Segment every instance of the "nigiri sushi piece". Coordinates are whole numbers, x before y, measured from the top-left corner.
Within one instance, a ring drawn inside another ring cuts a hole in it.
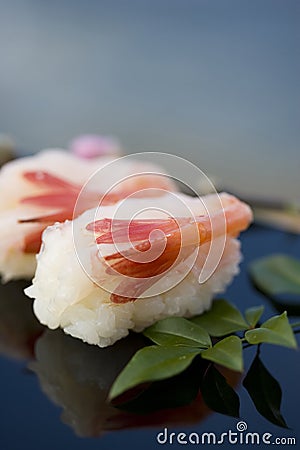
[[[84,341],[104,347],[112,344],[128,334],[129,330],[139,331],[159,320],[171,316],[189,317],[200,314],[209,308],[214,294],[222,292],[238,271],[238,266],[241,259],[240,246],[237,236],[247,228],[253,217],[249,207],[234,197],[225,193],[195,198],[182,194],[166,193],[160,197],[138,198],[131,197],[126,200],[87,211],[76,219],[48,227],[43,234],[43,244],[39,253],[36,273],[31,286],[25,290],[26,295],[34,299],[33,309],[40,322],[53,329],[60,327],[67,333]]]
[[[147,163],[128,161],[124,158],[115,159],[111,156],[103,156],[86,159],[59,149],[43,150],[35,156],[21,158],[6,164],[0,171],[0,271],[3,281],[8,281],[15,278],[33,278],[36,266],[36,254],[39,250],[41,242],[41,234],[46,227],[58,221],[74,218],[74,208],[82,188],[89,178],[98,170],[113,162],[117,161],[116,170],[107,171],[95,178],[95,182],[90,184],[90,188],[81,197],[80,207],[76,211],[76,215],[97,205],[103,194],[115,184],[116,186],[106,197],[106,203],[113,203],[129,193],[151,186],[171,190],[175,189],[175,184],[166,177],[152,175],[144,176],[139,174],[148,171],[163,173],[161,169],[154,165]]]

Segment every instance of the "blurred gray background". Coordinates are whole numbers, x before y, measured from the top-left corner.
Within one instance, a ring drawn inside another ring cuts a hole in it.
[[[9,134],[16,140],[20,153],[30,153],[49,146],[66,146],[75,135],[90,132],[116,135],[125,147],[126,152],[149,151],[171,152],[190,159],[225,186],[238,192],[275,198],[300,199],[299,171],[300,167],[299,86],[300,0],[50,0],[0,0],[0,131]]]

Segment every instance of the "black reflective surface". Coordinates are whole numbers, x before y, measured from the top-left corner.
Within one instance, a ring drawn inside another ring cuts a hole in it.
[[[105,402],[109,386],[118,372],[131,356],[145,342],[141,336],[133,335],[108,349],[99,349],[64,335],[60,330],[54,331],[45,330],[36,321],[31,312],[31,301],[21,294],[26,282],[14,282],[0,287],[0,369],[1,385],[0,450],[74,449],[83,450],[120,448],[141,449],[152,449],[160,447],[155,437],[167,425],[169,432],[213,432],[220,434],[229,430],[236,431],[237,419],[210,412],[200,398],[186,407],[139,416],[115,409]],[[289,436],[296,437],[300,444],[299,421],[299,392],[300,364],[299,351],[264,345],[260,354],[266,367],[280,383],[283,391],[282,412],[290,428],[286,430],[275,426],[268,422],[257,413],[244,388],[238,387],[241,400],[241,419],[248,424],[248,432],[271,433],[274,437]],[[252,287],[246,269],[248,263],[256,258],[276,252],[283,252],[296,257],[300,257],[300,237],[262,227],[252,226],[242,237],[244,260],[241,267],[241,272],[227,291],[225,297],[241,309],[263,303],[266,309],[265,317],[275,313],[273,306]],[[244,350],[246,358],[246,370],[254,357],[254,349],[249,348]],[[242,448],[241,444],[232,445],[228,443],[220,445],[221,448]],[[240,384],[239,376],[232,376],[232,384]],[[163,445],[181,449],[182,444],[175,443]]]

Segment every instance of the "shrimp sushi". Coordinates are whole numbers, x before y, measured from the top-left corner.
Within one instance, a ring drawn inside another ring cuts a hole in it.
[[[109,189],[111,184],[148,170],[158,170],[157,166],[146,163],[128,161],[124,158],[115,158],[111,156],[100,156],[89,159],[85,159],[63,150],[57,149],[43,151],[33,156],[21,158],[8,163],[1,168],[0,173],[0,273],[3,281],[21,278],[32,278],[36,268],[36,255],[40,249],[42,232],[48,226],[58,221],[62,222],[74,218],[74,207],[83,186],[95,172],[113,162],[118,161],[117,170],[111,171],[100,179],[96,177],[96,182],[91,188],[91,192],[87,192],[78,214],[97,205],[102,193]],[[117,187],[115,193],[119,199],[123,191],[127,194],[138,187],[161,186],[173,191],[175,185],[165,177],[143,177],[143,183],[140,177],[136,176],[128,179],[126,183]]]
[[[137,198],[133,196],[115,203],[88,210],[74,220],[56,224],[47,228],[42,235],[43,244],[37,258],[37,270],[31,286],[24,291],[34,300],[33,307],[37,318],[51,329],[62,328],[65,332],[90,344],[106,347],[127,335],[129,330],[140,331],[161,319],[172,316],[191,317],[202,313],[210,307],[214,295],[223,291],[237,273],[241,259],[240,244],[237,238],[240,232],[246,229],[252,220],[252,213],[248,206],[233,196],[225,193],[194,197],[178,193],[167,192],[158,197]]]

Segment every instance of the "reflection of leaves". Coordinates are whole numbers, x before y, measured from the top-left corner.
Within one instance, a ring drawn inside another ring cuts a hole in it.
[[[141,349],[135,354],[124,369],[119,375],[112,386],[110,393],[110,399],[114,398],[126,391],[140,384],[151,381],[160,380],[174,376],[186,369],[189,366],[196,355],[200,354],[201,349],[176,346],[149,346]]]
[[[251,327],[255,327],[258,322],[260,319],[264,311],[264,306],[260,305],[262,306],[256,306],[248,308],[245,312],[245,316],[247,321]]]
[[[248,330],[245,334],[246,340],[251,344],[267,343],[280,345],[293,348],[297,348],[297,343],[292,329],[287,317],[287,313],[285,312],[279,316],[275,316],[269,319],[260,326],[262,327],[251,330]]]
[[[207,348],[211,346],[211,340],[209,335],[206,330],[205,330],[195,323],[183,318],[177,317],[172,317],[160,321],[145,330],[143,334],[157,344],[162,345],[182,345]]]
[[[212,336],[220,337],[225,335],[231,333],[238,331],[247,329],[248,325],[239,310],[233,305],[225,300],[221,299],[214,302],[210,311],[207,312],[202,315],[191,320],[196,323],[206,330]]]
[[[205,359],[212,361],[230,369],[242,372],[243,370],[243,365],[242,344],[240,339],[236,336],[230,336],[216,343],[213,347],[203,351],[201,356]]]
[[[282,393],[280,386],[276,379],[271,375],[262,363],[258,355],[256,356],[243,382],[244,387],[246,388],[257,410],[260,414],[268,420],[276,425],[287,428],[286,423],[280,412]]]
[[[250,275],[253,282],[258,290],[268,297],[279,312],[287,311],[289,315],[300,315],[300,261],[285,255],[278,254],[255,261],[250,265]],[[283,299],[282,296],[298,296],[293,300]]]
[[[203,377],[201,385],[201,392],[204,400],[208,407],[217,412],[231,416],[235,417],[239,417],[239,412],[240,402],[238,396],[234,390],[227,382],[224,376],[211,364],[208,368]]]
[[[201,377],[200,373],[204,372],[207,364],[200,360],[196,359],[191,364],[185,371],[171,378],[154,382],[145,390],[141,394],[134,398],[120,404],[115,405],[119,409],[125,410],[130,412],[139,413],[147,413],[163,409],[175,408],[190,404],[196,397],[198,393]]]

